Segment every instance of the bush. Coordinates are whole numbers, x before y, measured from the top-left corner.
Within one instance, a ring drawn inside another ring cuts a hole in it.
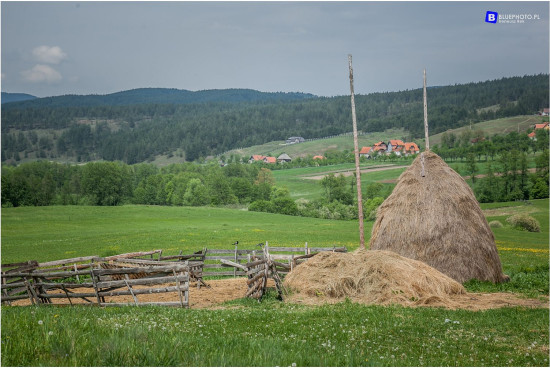
[[[540,225],[538,221],[534,218],[528,215],[524,214],[517,214],[519,215],[514,215],[507,218],[506,221],[508,223],[513,227],[517,229],[524,230],[531,232],[540,232]]]
[[[273,206],[271,202],[270,201],[262,200],[258,200],[251,203],[248,208],[249,211],[262,212],[273,212]]]
[[[503,225],[500,221],[496,220],[489,222],[489,226],[492,228],[502,228],[503,226]]]

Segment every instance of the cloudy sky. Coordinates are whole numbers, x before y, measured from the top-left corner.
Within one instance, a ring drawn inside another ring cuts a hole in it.
[[[2,91],[29,93],[40,97],[68,94],[103,94],[143,87],[161,87],[194,90],[233,88],[248,88],[264,91],[305,92],[324,96],[349,95],[348,63],[347,55],[352,53],[356,94],[421,88],[423,67],[427,69],[429,85],[445,85],[549,72],[549,2],[201,2],[1,2],[1,61]],[[524,17],[518,22],[506,24],[503,18],[495,24],[485,22],[486,11],[498,12],[501,17]]]

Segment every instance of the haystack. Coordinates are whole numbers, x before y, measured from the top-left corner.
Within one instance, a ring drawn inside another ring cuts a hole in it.
[[[465,293],[463,286],[459,283],[424,263],[403,257],[393,252],[365,250],[360,250],[350,253],[322,252],[297,267],[285,277],[284,285],[294,291],[292,296],[299,298],[303,295],[324,300],[331,298],[336,301],[347,297],[354,301],[369,304],[437,305],[446,306],[453,304],[451,296]]]
[[[389,250],[406,257],[424,262],[461,283],[473,279],[501,282],[508,280],[508,276],[503,274],[500,260],[497,251],[493,234],[472,191],[465,181],[437,155],[431,152],[425,152],[416,158],[410,167],[399,177],[398,182],[392,193],[379,207],[370,242],[370,250]]]

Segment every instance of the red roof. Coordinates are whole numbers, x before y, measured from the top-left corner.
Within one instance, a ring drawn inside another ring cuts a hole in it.
[[[549,124],[547,121],[546,123],[536,124],[535,125],[535,129],[542,129],[546,128]]]
[[[261,155],[253,155],[252,158],[252,160],[256,161],[260,161],[264,160],[265,156]]]
[[[265,157],[264,160],[264,162],[269,163],[276,163],[277,161],[275,157]]]
[[[368,154],[372,149],[372,147],[362,147],[362,148],[359,153],[362,154]]]
[[[534,131],[529,134],[528,135],[529,138],[533,138],[537,135],[536,134]]]
[[[313,157],[314,161],[316,159],[326,159],[324,158],[326,157],[319,155]]]
[[[404,144],[404,142],[400,140],[390,140],[390,142],[389,142],[393,147],[398,146],[403,146]]]
[[[404,147],[405,151],[414,151],[419,152],[419,147],[413,142],[406,142],[408,143],[404,143]]]

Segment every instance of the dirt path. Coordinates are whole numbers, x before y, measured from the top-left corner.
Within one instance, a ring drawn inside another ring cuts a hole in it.
[[[346,177],[351,176],[355,173],[355,169],[348,169],[346,170],[337,170],[318,173],[312,176],[308,175],[302,175],[301,177],[305,179],[317,180],[321,180],[327,175],[333,173],[342,175]],[[365,173],[383,171],[397,169],[406,168],[410,165],[402,165],[398,166],[394,165],[388,165],[386,166],[378,166],[371,168],[362,169],[360,173]]]

